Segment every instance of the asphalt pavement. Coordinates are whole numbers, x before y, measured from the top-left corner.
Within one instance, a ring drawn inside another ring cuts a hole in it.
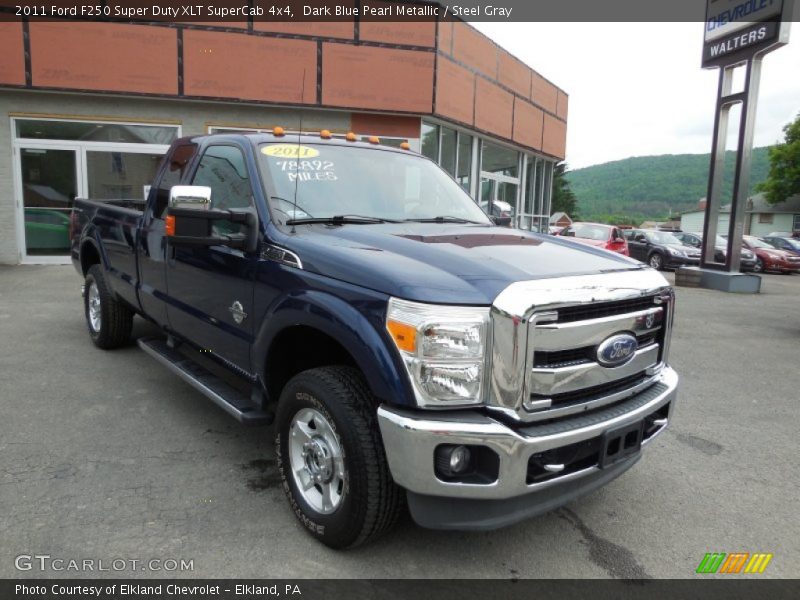
[[[679,287],[671,362],[682,378],[676,414],[670,429],[646,449],[642,461],[612,484],[557,511],[499,531],[484,533],[439,532],[420,529],[406,516],[395,531],[370,546],[344,552],[327,549],[308,536],[287,506],[275,468],[271,428],[244,428],[136,347],[104,352],[91,345],[84,323],[79,278],[71,266],[21,266],[0,268],[0,577],[76,577],[80,576],[334,578],[451,578],[629,577],[690,578],[706,552],[769,552],[775,555],[762,577],[800,578],[800,521],[797,517],[800,470],[797,454],[800,401],[800,276],[765,275],[761,295],[737,295]],[[68,560],[102,560],[109,571],[38,570],[18,571],[19,555]],[[134,336],[152,332],[151,326],[137,318]],[[140,562],[159,559],[162,571],[143,570]],[[163,570],[174,566],[169,560],[191,562],[193,570]],[[123,570],[114,570],[112,560],[126,560]]]

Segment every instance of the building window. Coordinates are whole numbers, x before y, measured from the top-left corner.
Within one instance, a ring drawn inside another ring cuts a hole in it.
[[[793,216],[793,231],[800,231],[800,214],[796,214],[794,215]]]
[[[165,126],[102,122],[17,119],[15,121],[17,138],[44,140],[63,140],[87,142],[136,143],[140,144],[169,145],[178,137],[178,126]]]
[[[441,143],[440,164],[450,175],[455,177],[456,171],[456,165],[457,143],[456,144],[457,133],[455,130],[445,127],[441,127]]]
[[[506,148],[486,142],[482,143],[481,171],[514,178],[519,178],[519,152]]]
[[[519,223],[520,228],[543,232],[548,232],[553,168],[554,163],[532,156],[526,156],[525,184]]]
[[[773,213],[759,213],[759,218],[758,222],[764,224],[772,224],[773,222]]]
[[[520,183],[519,175],[521,154],[514,150],[483,141],[481,147],[481,158],[480,175],[481,179],[480,200],[480,206],[489,215],[496,218],[497,223],[513,227],[517,225],[517,200]]]
[[[438,164],[439,156],[439,129],[437,125],[424,122],[422,124],[421,147],[421,154],[437,162]]]
[[[69,253],[69,217],[75,197],[87,197],[141,208],[147,197],[151,183],[170,144],[180,136],[180,127],[176,125],[156,125],[122,122],[53,119],[44,117],[12,118],[13,146],[18,152],[17,166],[20,184],[18,201],[22,207],[19,218],[24,229],[24,257],[66,257]]]
[[[423,121],[421,132],[421,153],[435,161],[454,177],[464,190],[472,194],[472,179],[473,171],[480,175],[477,191],[477,202],[486,213],[497,218],[497,222],[524,229],[548,232],[552,190],[552,182],[555,163],[532,155],[525,155],[516,150],[480,139],[478,147],[473,136],[446,126]],[[473,147],[477,148],[478,156],[474,156]]]
[[[149,187],[157,171],[162,159],[162,153],[138,153],[95,151],[86,151],[86,163],[88,194],[90,198],[100,200],[126,200],[145,201]]]
[[[458,132],[457,172],[456,178],[463,189],[469,193],[470,189],[472,165],[472,158],[473,136]]]
[[[436,162],[452,176],[453,176],[467,193],[471,193],[471,188],[473,161],[473,136],[451,128],[422,121],[421,153]]]

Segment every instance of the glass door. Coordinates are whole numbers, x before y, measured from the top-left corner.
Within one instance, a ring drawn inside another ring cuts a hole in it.
[[[29,257],[39,257],[43,256],[64,257],[69,256],[69,227],[71,210],[75,197],[80,194],[80,154],[76,148],[53,146],[23,145],[18,148],[19,180],[22,203],[22,214],[24,237],[24,256]]]
[[[180,125],[101,121],[61,120],[44,116],[12,118],[15,193],[17,205],[17,230],[23,262],[48,263],[64,263],[69,261],[69,237],[71,210],[75,197],[99,199],[138,209],[143,207],[154,175],[170,143],[180,135]]]

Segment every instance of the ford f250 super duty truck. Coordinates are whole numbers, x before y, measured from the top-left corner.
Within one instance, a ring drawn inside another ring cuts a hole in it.
[[[203,136],[176,140],[163,161],[144,205],[76,200],[71,255],[83,281],[85,317],[92,342],[104,350],[127,344],[135,313],[158,325],[163,335],[137,340],[142,349],[243,423],[274,424],[276,458],[287,498],[301,524],[325,545],[342,548],[362,544],[390,528],[406,505],[418,525],[444,529],[493,529],[548,511],[613,480],[639,460],[642,449],[666,428],[676,400],[677,374],[667,365],[675,295],[660,273],[631,259],[559,238],[495,226],[461,187],[435,163],[409,150],[329,135],[287,135],[278,128],[269,134]]]

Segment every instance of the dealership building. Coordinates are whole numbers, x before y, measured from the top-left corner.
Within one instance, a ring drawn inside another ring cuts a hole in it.
[[[143,200],[160,160],[172,141],[182,136],[235,131],[269,131],[277,125],[291,131],[347,133],[380,137],[382,143],[397,145],[407,140],[413,148],[439,162],[488,213],[510,215],[514,228],[547,230],[554,165],[565,157],[567,94],[465,22],[344,22],[292,23],[261,22],[180,24],[147,22],[0,22],[0,263],[62,263],[68,259],[69,213],[74,197]]]

